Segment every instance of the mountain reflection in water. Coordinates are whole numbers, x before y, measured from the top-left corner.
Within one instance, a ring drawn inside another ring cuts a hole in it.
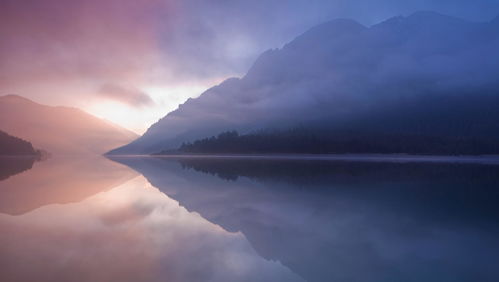
[[[278,262],[266,260],[259,256],[241,233],[231,233],[203,218],[199,214],[189,212],[175,201],[150,185],[145,178],[122,165],[103,159],[93,159],[90,163],[85,160],[54,160],[39,167],[37,163],[30,172],[12,176],[12,183],[0,182],[0,189],[9,188],[3,195],[13,192],[13,183],[26,184],[31,180],[35,181],[25,187],[19,186],[21,193],[12,197],[16,204],[0,201],[0,281],[48,281],[52,282],[89,281],[109,282],[114,281],[146,282],[169,281],[304,281]],[[34,197],[44,196],[39,192],[47,188],[54,199],[50,201],[34,201],[17,196],[31,197],[27,192],[31,189],[35,192]],[[48,180],[40,186],[36,180]],[[89,185],[87,192],[82,185]],[[54,186],[47,185],[53,181]]]
[[[188,209],[232,232],[242,232],[262,257],[280,262],[308,281],[499,281],[499,270],[496,266],[499,256],[499,166],[482,164],[373,162],[343,162],[323,160],[290,160],[184,157],[180,158],[118,158],[114,159],[142,173],[153,185]]]
[[[0,281],[286,281],[499,281],[499,270],[496,266],[499,256],[499,166],[493,164],[400,162],[360,162],[301,159],[194,158],[116,157],[111,161],[104,158],[74,159],[55,159],[35,163],[30,170],[14,174],[0,182]]]
[[[36,160],[36,157],[27,156],[13,157],[4,157],[0,156],[0,181],[8,179],[10,177],[28,170],[32,168]]]
[[[120,164],[114,163],[102,157],[96,156],[83,158],[57,157],[34,163],[34,159],[26,168],[26,171],[12,176],[0,182],[0,213],[15,215],[25,213],[49,204],[64,204],[74,202],[78,202],[95,194],[112,188],[134,177],[137,173]],[[6,166],[15,164],[19,166],[22,159],[18,158],[14,163],[8,159]]]

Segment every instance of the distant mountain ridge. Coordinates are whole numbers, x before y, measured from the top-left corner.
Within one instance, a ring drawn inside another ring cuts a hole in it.
[[[336,20],[314,27],[280,49],[270,50],[262,54],[242,79],[232,78],[206,91],[198,99],[191,99],[150,127],[144,135],[126,146],[113,150],[111,154],[146,154],[177,148],[183,143],[212,136],[233,129],[245,134],[265,129],[284,130],[297,127],[312,128],[317,131],[338,132],[363,137],[392,135],[402,138],[413,136],[455,143],[461,138],[466,139],[470,146],[499,143],[499,110],[494,105],[499,105],[499,54],[499,28],[498,19],[488,22],[471,22],[432,12],[419,12],[406,17],[395,17],[368,28],[352,20]],[[382,142],[390,143],[390,138]]]
[[[93,116],[79,109],[67,107],[57,107],[42,105],[20,96],[14,95],[0,96],[0,129],[10,134],[32,142],[33,146],[47,151],[52,154],[102,154],[115,147],[128,143],[137,137],[135,133]]]

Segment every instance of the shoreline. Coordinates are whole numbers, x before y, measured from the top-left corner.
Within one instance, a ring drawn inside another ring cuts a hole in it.
[[[364,162],[393,162],[404,163],[408,162],[435,163],[459,163],[482,164],[495,164],[499,165],[499,155],[420,155],[398,154],[168,154],[164,155],[106,155],[107,158],[162,158],[179,159],[183,158],[216,159],[241,159],[256,160],[260,159],[265,160],[310,160]]]

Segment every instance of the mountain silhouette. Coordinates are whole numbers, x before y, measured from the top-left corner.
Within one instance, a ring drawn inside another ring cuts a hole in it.
[[[8,95],[0,97],[0,129],[11,134],[32,142],[33,146],[47,151],[52,154],[102,154],[115,147],[128,143],[137,137],[135,133],[93,116],[79,109],[67,107],[57,107],[42,105],[17,95]]]
[[[0,156],[35,156],[39,154],[33,147],[31,143],[27,141],[21,139],[10,135],[0,130]]]
[[[499,85],[496,78],[499,73],[499,26],[496,20],[488,22],[471,22],[432,12],[419,12],[406,17],[394,17],[369,28],[351,20],[336,20],[314,27],[281,48],[267,51],[260,56],[244,77],[230,79],[206,91],[198,98],[189,100],[151,126],[144,135],[126,146],[113,150],[110,154],[151,153],[177,148],[183,143],[216,135],[229,130],[238,130],[242,135],[265,129],[286,130],[299,127],[310,128],[315,132],[325,132],[329,135],[361,137],[365,140],[373,139],[388,145],[395,138],[401,143],[412,138],[424,143],[438,142],[446,144],[463,142],[472,147],[468,152],[496,153],[493,144],[499,143],[499,111],[496,106],[499,102]],[[403,152],[397,148],[388,151]]]
[[[10,135],[0,130],[0,181],[7,179],[11,176],[18,174],[27,170],[31,169],[34,163],[40,156],[40,152],[34,149],[31,143],[16,137]]]

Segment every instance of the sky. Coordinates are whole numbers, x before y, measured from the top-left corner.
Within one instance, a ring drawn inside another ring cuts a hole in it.
[[[56,0],[0,0],[0,94],[18,94],[43,104],[73,106],[142,134],[150,125],[188,99],[199,95],[208,88],[230,77],[244,75],[255,59],[265,50],[279,47],[315,25],[336,18],[350,18],[368,26],[397,15],[407,15],[419,10],[430,10],[474,21],[487,21],[499,15],[499,0],[315,0],[277,0],[273,1],[207,0],[94,0],[78,1]]]

